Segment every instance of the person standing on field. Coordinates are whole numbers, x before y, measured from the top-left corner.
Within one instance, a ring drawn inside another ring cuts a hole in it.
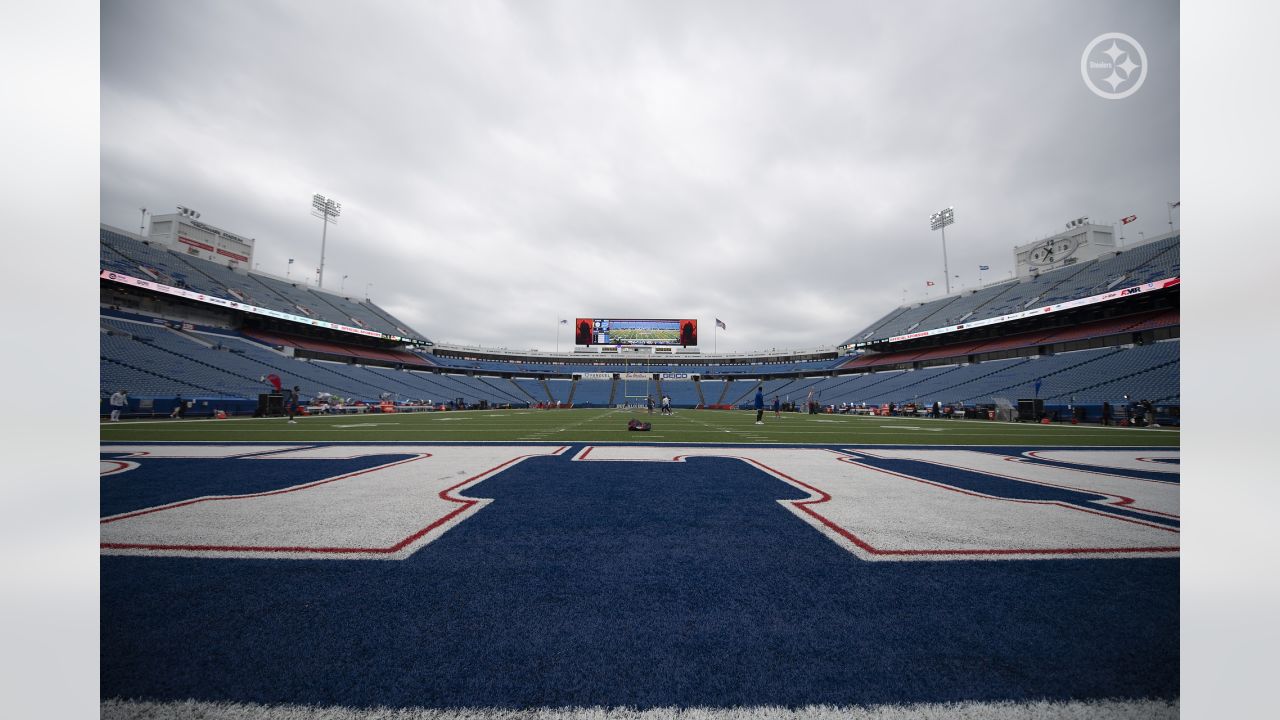
[[[111,395],[109,402],[111,409],[110,421],[115,422],[119,421],[122,410],[127,407],[128,401],[127,391],[121,389]]]
[[[756,419],[755,424],[763,424],[764,405],[763,390],[763,386],[761,385],[757,387],[754,399],[754,407],[756,411]]]
[[[288,419],[288,424],[296,424],[295,415],[297,411],[297,407],[299,400],[299,386],[294,386],[287,396],[285,402]]]

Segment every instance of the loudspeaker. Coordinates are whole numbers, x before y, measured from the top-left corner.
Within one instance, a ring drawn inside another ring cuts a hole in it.
[[[1043,412],[1044,400],[1038,399],[1018,399],[1018,422],[1024,421],[1038,422]]]
[[[258,395],[258,406],[255,415],[262,417],[276,417],[284,415],[283,402],[283,394],[263,393]]]

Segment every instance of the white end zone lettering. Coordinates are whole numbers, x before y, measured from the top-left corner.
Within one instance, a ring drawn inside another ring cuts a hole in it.
[[[876,450],[862,452],[871,457],[916,460],[946,467],[978,472],[1027,482],[1106,496],[1106,500],[1099,503],[1163,517],[1179,518],[1180,486],[1173,483],[1072,468],[1056,467],[1022,461],[1018,458],[966,450]],[[1139,454],[1130,451],[1124,452],[1104,451],[1072,453],[1031,451],[1023,454],[1031,458],[1056,459],[1065,455],[1072,458],[1063,462],[1098,464],[1110,468],[1147,470],[1152,468],[1137,467]],[[1150,450],[1140,455],[1154,456]]]
[[[622,461],[681,462],[690,457],[723,457],[741,460],[809,494],[804,500],[779,500],[784,507],[859,558],[871,561],[970,560],[1152,557],[1170,557],[1178,555],[1178,529],[1060,502],[1003,498],[960,489],[920,477],[884,470],[859,462],[859,455],[812,448],[678,448],[643,446],[589,446],[575,456],[574,461]],[[930,451],[902,450],[895,456],[909,459]],[[1038,466],[1026,463],[1024,475],[1035,478]]]
[[[1058,462],[1104,467],[1125,470],[1133,470],[1174,474],[1180,474],[1180,466],[1173,462],[1179,459],[1179,451],[1157,450],[1052,450],[1050,451],[1027,451],[1022,454],[1028,457]]]
[[[104,459],[100,461],[100,477],[105,477],[130,471],[138,467],[140,463],[124,460],[112,460]]]
[[[414,457],[281,490],[240,495],[203,497],[103,518],[101,522],[101,552],[105,554],[308,559],[404,559],[483,508],[492,500],[463,495],[467,488],[529,457],[559,455],[567,448],[532,446],[343,446],[279,447],[271,454],[249,454],[247,460],[316,460],[410,453]],[[182,454],[199,447],[136,446],[133,457],[194,457]],[[197,457],[233,457],[237,454],[201,454]],[[117,452],[117,447],[102,446],[103,453]]]

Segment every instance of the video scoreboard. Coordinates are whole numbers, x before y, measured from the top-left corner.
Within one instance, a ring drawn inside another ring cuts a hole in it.
[[[575,322],[575,345],[677,346],[689,347],[697,345],[697,319],[621,319],[577,318]]]

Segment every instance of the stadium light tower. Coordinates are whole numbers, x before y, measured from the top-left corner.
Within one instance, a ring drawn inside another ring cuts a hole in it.
[[[320,194],[314,194],[312,202],[312,216],[322,219],[322,243],[320,265],[317,273],[318,277],[317,286],[322,287],[328,224],[337,222],[337,218],[341,212],[341,203]]]
[[[931,215],[930,220],[931,230],[941,230],[942,234],[942,244],[944,256],[944,276],[946,283],[946,291],[949,296],[950,292],[950,276],[946,250],[945,237],[945,227],[954,223],[954,208],[950,206]]]

